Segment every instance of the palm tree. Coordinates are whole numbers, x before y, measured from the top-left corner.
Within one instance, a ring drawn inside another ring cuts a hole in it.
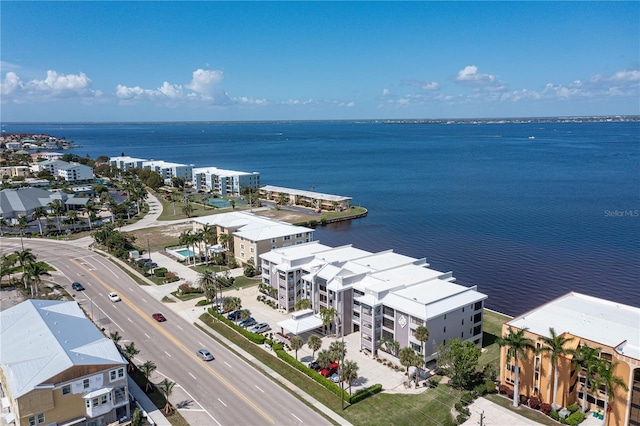
[[[606,395],[604,409],[604,416],[605,416],[603,424],[606,425],[607,421],[606,416],[608,405],[613,399],[615,395],[616,389],[620,387],[627,392],[628,388],[624,381],[613,374],[619,362],[612,362],[602,359],[601,359],[597,368],[597,375],[594,381],[593,381],[591,390],[594,394],[599,389],[601,385],[604,385],[606,390]]]
[[[295,351],[295,356],[297,361],[298,360],[297,355],[298,350],[302,348],[304,344],[304,343],[303,339],[299,336],[295,335],[291,340],[290,343],[291,348]]]
[[[31,284],[32,288],[31,293],[33,297],[37,297],[38,293],[38,287],[42,281],[41,276],[45,275],[50,276],[48,269],[45,263],[41,262],[31,262],[26,265],[25,276],[26,274],[26,280]]]
[[[323,325],[325,329],[330,328],[331,325],[337,317],[337,311],[333,308],[322,308],[319,313],[322,320]],[[336,328],[336,334],[337,332],[337,326]]]
[[[143,374],[146,380],[145,392],[148,392],[151,388],[152,390],[152,386],[150,382],[150,378],[151,374],[155,371],[157,367],[153,361],[146,361],[145,363],[138,366],[139,371]]]
[[[186,218],[190,218],[194,210],[194,208],[188,200],[186,200],[185,204],[182,208],[182,212],[188,217]]]
[[[560,355],[566,355],[570,353],[570,350],[564,347],[566,343],[573,339],[571,338],[562,337],[565,335],[557,335],[554,328],[549,328],[550,337],[540,337],[539,340],[545,345],[538,350],[539,353],[547,352],[550,356],[550,362],[554,371],[554,380],[552,404],[554,410],[556,410],[558,405],[556,404],[558,381],[558,363]]]
[[[344,382],[347,382],[349,385],[349,394],[351,395],[352,382],[358,378],[358,370],[359,368],[356,362],[351,360],[345,360],[341,368],[341,375],[340,379]]]
[[[21,246],[24,251],[24,246],[23,237],[24,231],[28,226],[28,221],[26,215],[20,215],[17,219],[17,225],[20,230],[20,234]]]
[[[295,307],[296,311],[307,309],[310,309],[312,306],[312,304],[310,300],[308,299],[300,299],[295,303]]]
[[[41,220],[42,218],[47,216],[47,213],[45,208],[41,206],[39,206],[35,208],[33,213],[32,214],[32,218],[37,220],[39,228],[40,236],[43,236],[43,232]]]
[[[133,360],[136,355],[140,353],[140,349],[139,351],[135,346],[134,342],[131,342],[125,346],[123,350],[123,355],[129,362],[129,371],[132,372],[134,371],[134,367]]]
[[[17,261],[17,257],[15,253],[13,254],[2,254],[0,257],[0,284],[4,276],[8,276],[11,282],[11,275],[15,269],[15,265]]]
[[[322,341],[320,337],[314,334],[308,338],[307,344],[309,348],[314,352],[312,356],[315,360],[315,355],[316,351],[320,349],[322,345]]]
[[[251,313],[249,309],[242,309],[240,312],[240,317],[241,321],[244,321],[251,317]]]
[[[17,261],[22,269],[22,275],[23,283],[26,290],[27,287],[26,271],[25,269],[27,264],[32,263],[36,261],[36,257],[31,251],[31,249],[23,249],[22,251],[18,251],[14,252]]]
[[[347,352],[346,344],[342,341],[336,340],[330,344],[329,351],[331,355],[332,361],[343,360]]]
[[[207,298],[212,301],[217,298],[217,293],[216,289],[217,279],[216,275],[214,271],[209,269],[204,269],[200,274],[198,278],[197,283],[200,289],[204,291]]]
[[[167,415],[171,413],[172,409],[169,398],[171,396],[174,385],[175,387],[175,382],[170,381],[169,379],[165,378],[158,387],[160,391],[164,396],[166,401],[164,409]]]
[[[430,331],[429,330],[426,326],[422,325],[416,328],[414,333],[414,337],[419,341],[422,343],[423,355],[423,361],[426,356],[426,343],[429,339],[430,335]]]
[[[0,236],[4,236],[4,228],[7,224],[7,220],[2,216],[0,216]]]
[[[583,345],[572,351],[573,357],[573,361],[575,364],[575,371],[579,373],[584,370],[585,380],[583,391],[582,412],[585,413],[586,411],[587,394],[589,390],[589,381],[593,378],[598,366],[600,349],[595,348],[591,348],[585,345]]]
[[[110,338],[118,348],[120,347],[119,343],[122,339],[122,337],[117,330],[114,332],[110,333]]]
[[[415,353],[414,349],[409,346],[404,346],[400,351],[398,357],[401,364],[406,367],[407,375],[410,366],[414,364]]]
[[[329,350],[321,350],[318,354],[318,356],[317,361],[320,367],[324,368],[328,368],[331,364],[333,361],[332,356]]]
[[[523,328],[516,331],[510,327],[507,336],[496,339],[500,347],[507,346],[506,359],[508,364],[514,358],[515,369],[514,380],[514,387],[513,406],[518,409],[519,403],[519,357],[525,357],[529,350],[535,350],[533,341],[524,335],[528,328]]]
[[[61,221],[60,216],[64,213],[65,209],[65,208],[61,200],[55,198],[52,202],[48,203],[48,206],[52,212],[57,218],[57,224],[58,230],[60,233],[61,229],[60,223]]]

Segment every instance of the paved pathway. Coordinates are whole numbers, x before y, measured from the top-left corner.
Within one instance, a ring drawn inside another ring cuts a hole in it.
[[[468,420],[461,425],[466,426],[475,426],[480,425],[481,414],[484,415],[483,425],[490,426],[518,426],[539,425],[540,423],[530,420],[492,402],[484,398],[480,397],[468,406],[471,414]]]

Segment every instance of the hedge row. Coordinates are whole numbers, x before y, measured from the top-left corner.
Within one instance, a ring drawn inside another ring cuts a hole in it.
[[[218,313],[209,308],[208,313],[235,330],[254,343],[261,345],[266,343],[271,345],[272,349],[280,359],[292,367],[300,371],[335,394],[339,397],[343,397],[346,402],[353,404],[378,393],[382,390],[382,384],[375,384],[368,388],[362,389],[351,396],[339,386],[323,376],[316,371],[308,367],[286,352],[282,343],[270,341],[262,334],[252,333],[241,327],[229,320],[223,315]]]
[[[266,338],[264,335],[250,332],[244,328],[229,320],[224,315],[214,312],[210,307],[208,311],[210,315],[211,315],[239,333],[252,342],[259,345],[263,345]]]

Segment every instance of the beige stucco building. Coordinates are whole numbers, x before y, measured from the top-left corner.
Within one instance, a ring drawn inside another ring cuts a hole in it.
[[[627,388],[618,387],[611,401],[607,403],[609,411],[606,416],[606,425],[640,425],[640,308],[626,305],[572,292],[514,318],[503,325],[502,336],[508,335],[510,326],[515,331],[526,328],[525,336],[533,341],[537,350],[543,346],[539,339],[550,336],[549,328],[553,327],[557,335],[563,335],[568,341],[564,348],[572,350],[582,345],[599,349],[599,357],[614,362],[614,374],[624,382]],[[519,389],[521,395],[539,397],[542,402],[553,404],[554,370],[548,353],[537,354],[530,351],[525,359],[520,360]],[[571,353],[558,358],[558,384],[556,404],[563,407],[575,403],[582,404],[585,380],[584,371],[577,372]],[[500,382],[513,387],[515,366],[513,359],[507,364],[506,355],[507,347],[502,347],[500,363]],[[594,392],[587,388],[587,405],[592,411],[605,409],[606,388],[602,386]]]

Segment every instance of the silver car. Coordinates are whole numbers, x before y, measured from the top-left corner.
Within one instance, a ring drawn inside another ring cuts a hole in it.
[[[209,361],[214,359],[213,355],[206,349],[201,349],[197,351],[197,355],[203,360],[205,361]]]
[[[267,331],[271,330],[271,329],[268,323],[264,322],[263,322],[256,325],[249,330],[252,333],[263,333]]]

